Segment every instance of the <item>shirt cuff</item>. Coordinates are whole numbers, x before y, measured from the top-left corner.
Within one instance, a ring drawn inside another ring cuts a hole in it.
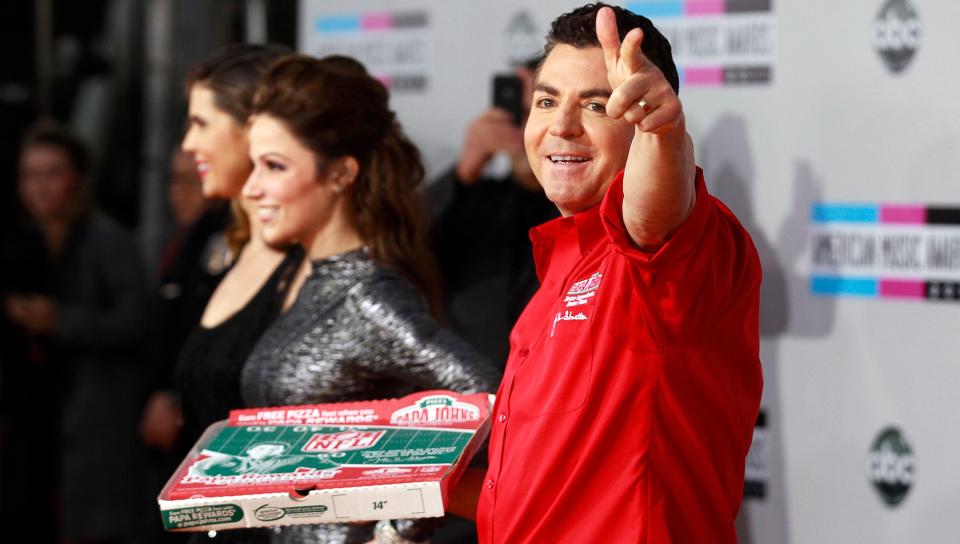
[[[623,198],[623,171],[620,172],[611,184],[601,204],[600,215],[607,235],[616,249],[641,266],[658,266],[667,262],[682,258],[696,248],[705,233],[713,201],[706,189],[702,171],[698,166],[696,170],[695,186],[696,200],[694,208],[689,215],[666,242],[655,252],[645,252],[638,248],[627,230],[622,214]]]

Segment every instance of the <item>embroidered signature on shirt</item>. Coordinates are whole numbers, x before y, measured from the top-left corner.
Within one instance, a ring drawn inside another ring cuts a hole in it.
[[[566,311],[562,313],[557,313],[553,322],[550,337],[553,337],[556,331],[557,324],[562,321],[585,321],[589,319],[585,314],[581,312],[574,314],[569,311]]]

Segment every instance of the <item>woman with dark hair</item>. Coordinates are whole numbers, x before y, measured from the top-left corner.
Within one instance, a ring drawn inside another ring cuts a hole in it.
[[[182,448],[190,446],[208,425],[228,416],[229,410],[242,407],[239,383],[241,368],[257,339],[278,314],[289,278],[304,258],[300,247],[286,245],[268,246],[257,233],[259,222],[244,211],[241,189],[252,168],[247,147],[247,122],[259,78],[271,62],[290,52],[282,46],[244,44],[225,46],[192,70],[188,78],[189,102],[189,127],[181,148],[192,155],[200,175],[203,193],[208,198],[230,200],[234,220],[225,232],[229,268],[213,292],[197,325],[184,342],[174,374],[174,384],[180,395],[164,392],[154,394],[146,406],[142,426],[145,442],[156,447],[171,449],[173,439],[178,439]],[[249,531],[234,535],[239,541],[248,542],[256,536]],[[213,251],[206,258],[217,260]]]
[[[250,130],[250,151],[255,167],[242,192],[254,203],[267,244],[300,243],[309,257],[296,276],[285,303],[286,310],[264,334],[248,360],[242,375],[243,398],[248,406],[270,406],[398,397],[417,390],[442,388],[465,392],[490,391],[499,379],[493,367],[434,320],[426,300],[438,308],[417,187],[424,173],[418,151],[405,135],[388,107],[388,91],[356,63],[346,63],[342,57],[333,65],[304,56],[290,56],[275,63],[265,75],[255,101]],[[325,543],[365,542],[373,538],[373,524],[289,526],[274,534],[274,542]],[[404,520],[378,524],[378,529],[398,542],[421,542],[428,538],[436,520]]]
[[[25,484],[5,491],[21,493],[20,502],[35,489],[38,495],[37,508],[46,509],[43,485],[49,474],[60,474],[60,503],[52,509],[62,517],[60,541],[70,543],[121,542],[133,536],[138,490],[133,475],[140,469],[136,438],[136,416],[141,396],[140,381],[142,354],[139,347],[145,335],[146,295],[143,269],[134,240],[119,224],[92,209],[90,202],[90,164],[86,148],[78,139],[53,123],[37,125],[26,138],[20,152],[19,195],[28,220],[39,231],[46,251],[46,270],[39,282],[45,284],[41,292],[11,294],[4,300],[6,317],[47,349],[31,357],[32,369],[43,371],[42,395],[26,399],[8,430],[4,462],[18,458],[11,454],[27,449],[30,454],[23,465],[6,466],[4,485]],[[40,442],[22,441],[31,434],[17,433],[25,425],[44,426]],[[43,417],[56,406],[58,420],[50,421]],[[17,510],[4,511],[7,516],[17,518]],[[44,528],[40,528],[37,541],[43,541]]]
[[[235,221],[225,232],[233,264],[212,295],[197,327],[185,343],[176,370],[177,383],[181,391],[185,418],[197,435],[213,422],[227,417],[229,409],[242,407],[239,389],[240,369],[257,339],[279,312],[285,276],[293,271],[302,259],[302,252],[294,246],[288,252],[278,248],[287,246],[268,246],[256,232],[260,225],[259,221],[250,219],[240,194],[244,183],[253,168],[248,156],[247,119],[250,114],[257,82],[270,63],[289,52],[285,47],[243,44],[224,47],[194,69],[188,79],[189,93],[189,127],[182,144],[183,150],[192,154],[196,162],[204,193],[209,198],[230,199]]]

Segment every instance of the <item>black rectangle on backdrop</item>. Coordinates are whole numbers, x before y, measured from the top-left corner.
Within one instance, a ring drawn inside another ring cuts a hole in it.
[[[926,212],[926,224],[943,224],[960,225],[960,208],[932,207],[927,207]]]
[[[771,11],[771,0],[727,0],[725,9],[726,13],[768,12]]]
[[[771,81],[772,73],[772,68],[769,66],[726,66],[723,70],[723,76],[724,84],[742,84],[767,83]]]

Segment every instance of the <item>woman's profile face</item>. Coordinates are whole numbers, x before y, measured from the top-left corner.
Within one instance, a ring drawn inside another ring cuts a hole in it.
[[[297,140],[283,122],[268,115],[256,115],[252,120],[249,131],[250,157],[255,165],[243,189],[243,197],[254,202],[255,216],[262,223],[261,235],[266,243],[272,245],[285,245],[296,242],[309,246],[312,240],[329,226],[336,207],[342,195],[336,192],[337,185],[329,173],[318,171],[316,154]]]
[[[201,84],[194,84],[190,91],[189,102],[189,126],[181,146],[183,150],[193,155],[201,181],[204,196],[208,198],[230,199],[238,197],[250,170],[248,154],[246,128],[215,104],[215,92]]]
[[[69,217],[71,207],[79,185],[79,176],[66,151],[55,146],[39,144],[26,147],[21,154],[18,187],[20,197],[26,212],[35,220],[42,221],[65,219]]]

